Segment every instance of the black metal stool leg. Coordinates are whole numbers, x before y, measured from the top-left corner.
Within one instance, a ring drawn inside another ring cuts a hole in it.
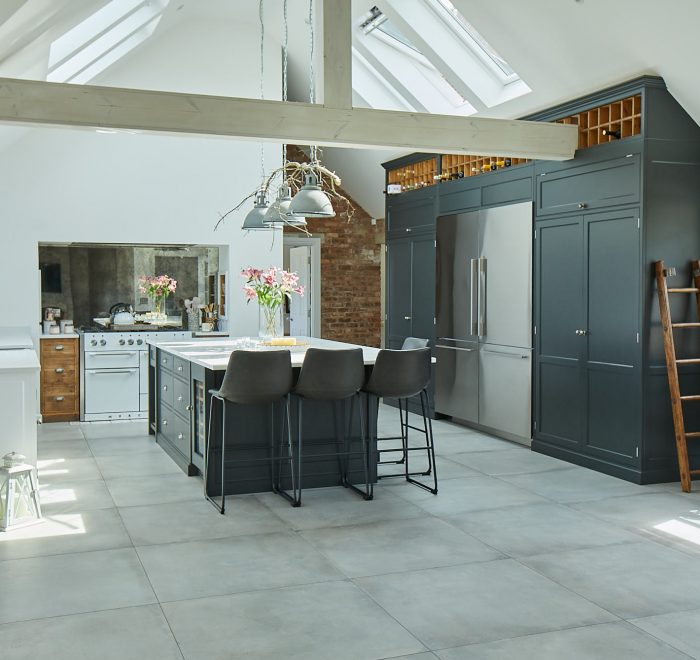
[[[298,397],[297,404],[297,476],[297,485],[298,489],[297,506],[301,506],[302,494],[302,401],[301,397]]]
[[[210,400],[208,428],[206,446],[206,456],[204,476],[204,491],[205,497],[212,505],[216,507],[219,513],[223,514],[223,509],[209,494],[208,490],[209,484],[209,473],[211,462],[211,434],[212,420],[214,413],[214,400],[218,398],[211,394]]]
[[[432,431],[432,424],[426,412],[427,402],[427,394],[424,389],[420,393],[421,408],[426,438],[426,449],[428,457],[429,467],[429,471],[423,474],[429,474],[432,470],[433,478],[433,488],[417,480],[412,478],[411,474],[408,470],[407,464],[405,474],[407,481],[424,489],[434,494],[437,494],[437,472],[435,463],[434,446],[434,441]]]
[[[222,418],[221,450],[221,514],[223,515],[225,511],[225,455],[226,433],[226,401],[222,400],[223,411]]]

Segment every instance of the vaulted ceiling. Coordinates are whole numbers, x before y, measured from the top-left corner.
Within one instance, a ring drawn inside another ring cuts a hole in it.
[[[700,123],[700,93],[697,83],[696,27],[700,22],[700,3],[695,0],[674,0],[668,4],[650,0],[501,0],[452,0],[453,5],[519,76],[519,81],[496,88],[470,65],[470,56],[454,49],[454,35],[439,35],[425,7],[440,0],[353,0],[354,104],[396,109],[449,113],[464,114],[509,118],[521,116],[645,73],[663,76],[671,92],[691,116]],[[46,79],[51,67],[57,80],[65,73],[85,72],[78,81],[109,84],[110,58],[89,70],[90,53],[102,48],[123,65],[146,43],[161,38],[176,26],[215,24],[247,25],[258,32],[259,0],[0,0],[0,76]],[[374,215],[382,215],[382,161],[400,154],[386,151],[352,151],[328,148],[324,156],[327,164],[338,171],[350,193]],[[309,0],[288,0],[289,68],[289,99],[307,101],[309,89]],[[73,43],[56,41],[100,10],[114,11],[123,8],[131,21],[119,32],[98,29],[80,50],[85,61],[73,60],[70,66],[59,69]],[[374,37],[359,28],[375,5],[419,52],[403,60],[385,47],[392,40],[374,30]],[[265,37],[279,44],[283,39],[282,0],[264,0]],[[257,52],[248,61],[230,63],[233,77],[239,67],[258,68]],[[317,38],[315,64],[320,72],[320,42]],[[173,88],[173,77],[162,88],[174,91],[194,91]],[[424,57],[436,72],[426,69],[419,57]],[[417,82],[413,87],[408,70]]]

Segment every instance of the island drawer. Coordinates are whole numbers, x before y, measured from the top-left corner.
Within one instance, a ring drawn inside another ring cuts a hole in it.
[[[175,378],[173,386],[173,403],[172,403],[174,410],[185,418],[189,418],[191,398],[190,393],[190,384],[189,379],[186,383]]]
[[[159,381],[158,388],[161,401],[172,407],[173,403],[174,385],[174,378],[172,374],[164,371],[161,369],[159,373]]]
[[[168,353],[162,352],[164,351],[159,351],[159,355],[158,362],[161,369],[166,369],[172,372],[173,368],[174,356]]]
[[[190,361],[177,357],[173,357],[173,370],[176,376],[189,380],[190,376]]]
[[[159,430],[159,434],[171,445],[178,449],[184,456],[189,457],[190,434],[189,429],[189,424],[173,413],[172,409],[165,406],[160,406]]]

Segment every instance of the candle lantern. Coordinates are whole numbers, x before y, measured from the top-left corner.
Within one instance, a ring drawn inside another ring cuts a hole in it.
[[[41,520],[41,514],[37,482],[33,467],[25,462],[25,457],[15,452],[11,452],[3,457],[3,463],[0,467],[0,531],[6,531]]]

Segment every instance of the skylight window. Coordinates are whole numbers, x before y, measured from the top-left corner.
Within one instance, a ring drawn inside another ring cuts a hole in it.
[[[47,82],[61,82],[86,83],[148,38],[156,28],[170,0],[121,0],[110,2],[53,42],[50,49]]]

